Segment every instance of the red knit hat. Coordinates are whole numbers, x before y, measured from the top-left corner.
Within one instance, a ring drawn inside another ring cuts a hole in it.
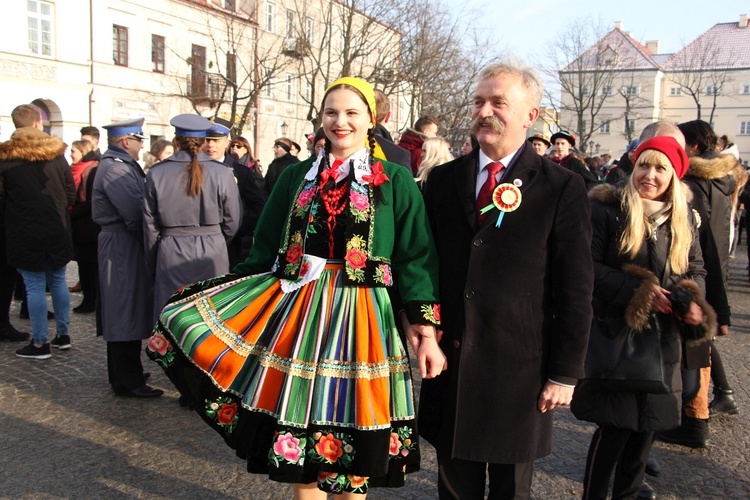
[[[673,137],[669,136],[656,136],[641,143],[636,150],[634,164],[637,164],[638,159],[644,150],[656,150],[666,155],[669,160],[679,179],[681,179],[687,171],[689,166],[689,160],[685,151]]]

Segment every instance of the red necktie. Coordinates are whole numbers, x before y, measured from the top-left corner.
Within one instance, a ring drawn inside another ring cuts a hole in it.
[[[477,199],[477,209],[479,224],[481,225],[484,221],[488,213],[480,214],[481,210],[492,203],[492,194],[498,184],[497,175],[505,166],[499,161],[489,163],[486,167],[488,173],[488,177],[480,189]]]

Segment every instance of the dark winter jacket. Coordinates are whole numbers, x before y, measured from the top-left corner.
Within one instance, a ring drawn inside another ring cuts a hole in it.
[[[269,195],[272,191],[275,184],[281,172],[289,166],[298,163],[299,161],[298,157],[294,156],[287,152],[285,155],[279,158],[275,158],[268,167],[265,178],[265,182],[266,194]]]
[[[96,262],[98,237],[101,227],[92,220],[91,201],[94,182],[98,166],[98,161],[93,151],[85,156],[82,160],[89,163],[82,175],[81,183],[78,188],[75,201],[70,211],[74,247],[76,260],[80,263],[85,262]]]
[[[706,311],[703,332],[716,329],[715,315],[709,305],[702,299],[705,275],[700,247],[696,235],[690,250],[688,272],[681,276],[665,272],[671,241],[670,220],[659,226],[654,237],[644,244],[635,258],[619,254],[619,240],[625,226],[626,215],[621,207],[620,189],[607,185],[595,187],[589,194],[592,204],[592,253],[595,275],[593,305],[595,318],[625,318],[629,325],[643,329],[642,334],[654,334],[648,325],[650,321],[657,321],[661,328],[661,341],[664,381],[671,392],[666,394],[649,394],[638,392],[620,392],[605,388],[605,383],[590,379],[581,380],[576,387],[571,408],[577,418],[599,424],[641,432],[671,429],[679,425],[681,406],[681,380],[680,369],[682,345],[676,316],[652,313],[650,286],[656,283],[668,290],[678,286],[690,291],[694,301]]]
[[[634,165],[631,162],[627,152],[622,155],[622,156],[617,162],[615,166],[609,170],[605,181],[610,184],[616,184],[620,180],[627,177],[632,174]]]
[[[599,181],[595,175],[586,167],[584,163],[572,154],[570,154],[561,159],[553,158],[553,161],[578,174],[582,177],[586,185],[587,190],[589,190],[595,185],[599,183]]]
[[[54,269],[59,269],[73,258],[72,242],[68,207],[73,203],[75,196],[75,186],[69,166],[63,155],[67,146],[59,139],[31,127],[16,129],[9,141],[0,144],[0,214],[4,224],[4,232],[7,249],[7,262],[9,266],[30,271],[44,271],[45,259],[49,258]]]
[[[692,190],[695,202],[700,204],[708,217],[707,221],[717,246],[721,265],[723,279],[725,283],[728,276],[728,263],[730,247],[730,228],[732,224],[733,206],[737,199],[739,187],[736,177],[743,177],[743,168],[732,155],[720,156],[712,151],[700,156],[690,157],[690,166],[684,178]]]
[[[402,134],[400,140],[396,145],[409,151],[411,155],[411,168],[413,175],[416,175],[422,160],[422,145],[427,137],[423,134],[411,128],[407,128]]]

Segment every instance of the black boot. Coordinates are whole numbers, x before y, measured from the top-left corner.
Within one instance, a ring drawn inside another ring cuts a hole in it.
[[[688,417],[683,414],[681,426],[671,430],[656,433],[656,438],[664,442],[681,445],[692,448],[705,448],[709,440],[709,433],[708,420]]]
[[[639,500],[649,500],[656,499],[657,497],[653,488],[644,480],[643,480],[641,485],[638,490],[636,498]]]
[[[0,324],[0,340],[15,341],[27,341],[29,338],[29,333],[19,331],[15,328],[9,323],[5,324]]]
[[[734,392],[731,388],[728,389],[714,388],[714,399],[709,404],[709,411],[710,417],[714,417],[725,414],[733,415],[739,413],[738,405],[735,399]]]
[[[645,474],[654,477],[659,477],[661,473],[662,469],[660,463],[655,457],[649,456],[647,462],[645,470]]]

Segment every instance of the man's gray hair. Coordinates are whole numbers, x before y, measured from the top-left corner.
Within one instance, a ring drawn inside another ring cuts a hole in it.
[[[685,141],[683,133],[680,130],[677,125],[671,122],[663,120],[659,120],[646,126],[642,132],[639,139],[639,144],[647,140],[657,136],[667,136],[674,137],[683,148],[685,148]]]
[[[508,74],[518,75],[521,79],[523,85],[528,92],[530,97],[533,99],[535,106],[539,106],[541,102],[543,94],[543,86],[541,80],[535,70],[530,67],[519,62],[515,57],[512,56],[504,60],[490,64],[482,69],[478,76],[478,81],[491,77]]]

